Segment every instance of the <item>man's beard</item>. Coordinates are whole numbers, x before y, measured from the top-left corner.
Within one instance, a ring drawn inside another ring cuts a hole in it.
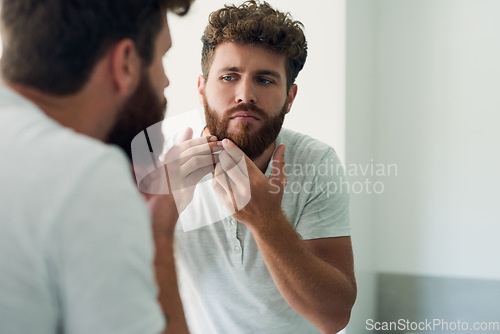
[[[205,116],[208,129],[211,135],[215,135],[220,140],[227,138],[234,142],[251,160],[255,159],[261,156],[264,152],[276,139],[281,129],[287,109],[286,101],[280,112],[277,116],[271,117],[264,111],[252,104],[247,103],[243,103],[225,111],[220,119],[215,111],[209,105],[205,95],[203,96],[204,102]],[[255,124],[247,122],[242,122],[238,124],[238,133],[228,133],[228,125],[232,115],[239,111],[246,111],[251,112],[257,116],[262,123],[260,129],[253,133],[251,131]]]
[[[151,83],[147,70],[143,69],[139,84],[133,95],[128,98],[119,112],[117,120],[109,135],[107,142],[118,146],[124,150],[131,162],[132,160],[131,143],[135,136],[150,126],[164,120],[166,105],[166,100],[159,97],[156,93]],[[161,147],[155,147],[153,151],[161,152],[163,145],[163,135],[160,133],[150,134],[150,137],[154,137],[156,142],[155,146],[161,145]],[[158,129],[162,129],[159,125]]]

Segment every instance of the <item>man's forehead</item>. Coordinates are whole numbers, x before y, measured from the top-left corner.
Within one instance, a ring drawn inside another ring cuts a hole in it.
[[[159,33],[158,34],[156,43],[160,46],[163,52],[165,52],[172,47],[172,40],[168,23],[166,15],[163,24]]]
[[[242,44],[231,42],[224,42],[216,47],[212,63],[211,70],[220,71],[249,72],[270,72],[269,74],[285,72],[285,55],[274,53],[262,46],[258,46],[247,44]]]

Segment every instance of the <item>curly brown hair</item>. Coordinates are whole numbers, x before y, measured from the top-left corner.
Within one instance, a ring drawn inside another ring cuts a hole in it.
[[[217,45],[227,41],[264,47],[272,52],[286,56],[285,68],[287,76],[287,91],[294,82],[298,74],[305,64],[307,53],[307,44],[303,29],[303,23],[293,20],[289,13],[284,13],[274,9],[266,2],[260,3],[253,0],[249,0],[239,6],[228,5],[210,14],[208,24],[201,39],[203,44],[202,53],[202,74],[207,79]]]

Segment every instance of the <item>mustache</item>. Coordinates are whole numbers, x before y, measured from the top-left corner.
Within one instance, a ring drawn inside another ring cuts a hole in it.
[[[224,117],[227,118],[231,117],[234,114],[240,111],[246,111],[254,113],[257,116],[263,120],[267,120],[268,116],[263,110],[251,103],[241,103],[236,106],[226,110]]]

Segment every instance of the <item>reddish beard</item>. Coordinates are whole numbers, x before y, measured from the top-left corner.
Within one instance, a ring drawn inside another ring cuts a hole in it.
[[[281,129],[287,109],[286,102],[278,115],[270,118],[266,112],[252,104],[247,103],[243,103],[225,111],[220,119],[217,112],[210,107],[204,95],[204,105],[207,128],[211,135],[217,136],[219,140],[227,138],[232,141],[252,160],[261,156],[264,152],[276,139]],[[228,125],[232,115],[239,111],[246,111],[251,112],[257,116],[262,123],[260,128],[256,132],[252,133],[252,129],[256,124],[246,122],[239,123],[239,128],[237,133],[228,133]]]
[[[151,83],[147,70],[143,69],[140,81],[136,90],[129,98],[119,112],[117,120],[109,135],[107,142],[118,146],[124,150],[131,162],[132,160],[131,147],[131,143],[135,136],[152,125],[158,123],[164,119],[166,107],[166,99],[158,96]],[[163,133],[149,133],[150,137],[155,138],[151,142],[154,152],[162,152],[163,148]]]

